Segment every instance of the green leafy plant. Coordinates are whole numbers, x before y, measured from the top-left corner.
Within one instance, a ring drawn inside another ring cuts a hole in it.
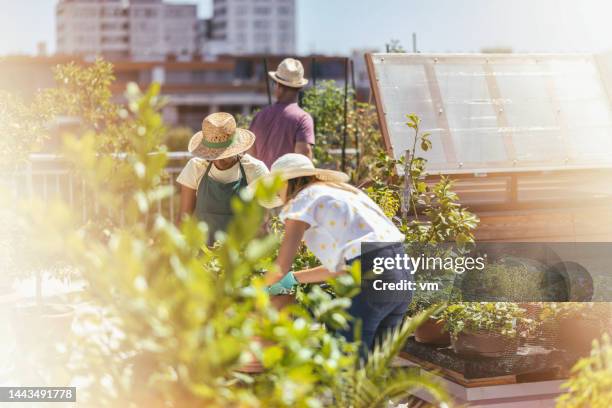
[[[593,343],[593,347],[590,356],[583,358],[576,363],[572,369],[572,376],[564,385],[566,392],[557,400],[557,408],[580,408],[584,407],[597,408],[601,408],[608,407],[612,396],[612,345],[609,337],[606,333],[600,341],[596,340]]]
[[[459,197],[452,189],[453,183],[451,179],[443,176],[435,185],[430,185],[425,181],[427,160],[417,154],[419,148],[426,153],[432,146],[429,133],[420,131],[420,120],[417,115],[409,114],[406,125],[414,130],[414,136],[412,148],[406,152],[405,171],[405,190],[409,196],[404,201],[404,215],[413,214],[413,219],[403,225],[409,241],[413,242],[434,243],[439,243],[455,241],[459,246],[474,242],[473,231],[479,222],[478,218],[459,203]],[[420,217],[421,212],[425,217]]]
[[[612,317],[612,309],[610,303],[604,302],[564,302],[560,303],[552,302],[541,303],[542,307],[539,318],[542,321],[553,319],[559,320],[564,319],[581,320],[585,319],[590,320],[597,320],[602,322],[607,321]]]
[[[437,384],[432,375],[422,373],[417,370],[405,369],[388,370],[393,358],[399,353],[409,336],[432,315],[439,313],[440,307],[430,309],[410,319],[406,319],[398,328],[377,345],[364,366],[354,368],[344,372],[336,380],[336,384],[334,388],[334,400],[338,407],[373,407],[386,406],[391,402],[399,403],[402,399],[419,389],[427,391],[438,401],[448,401],[448,396],[444,388]]]
[[[545,269],[543,265],[535,261],[507,256],[492,263],[487,263],[482,271],[475,269],[465,273],[458,280],[463,294],[470,298],[477,297],[482,300],[492,301],[523,302],[530,302],[541,298],[545,295],[541,289],[541,283],[545,273]]]
[[[425,152],[431,149],[430,134],[421,132],[419,116],[410,113],[405,124],[413,130],[412,147],[400,159],[394,159],[383,153],[379,153],[372,175],[374,181],[364,190],[379,205],[405,235],[405,241],[408,245],[421,244],[433,246],[450,242],[454,242],[460,250],[475,241],[473,233],[479,222],[478,218],[461,205],[457,194],[452,190],[453,184],[451,179],[444,177],[432,185],[425,180],[427,160],[419,155],[419,151]],[[429,272],[426,277],[416,276],[416,280],[423,279],[441,284],[442,290],[433,293],[419,292],[415,294],[409,313],[416,313],[441,302],[456,301],[461,300],[452,290],[454,277],[452,272],[442,270]],[[404,175],[398,175],[398,168],[404,168]]]
[[[436,276],[428,276],[422,279],[418,275],[415,279],[417,283],[421,281],[432,283],[438,283],[438,290],[433,290],[429,291],[425,290],[420,290],[413,295],[413,298],[408,308],[408,315],[413,316],[433,306],[444,304],[450,302],[456,302],[461,300],[461,296],[455,291],[453,285],[454,273],[450,270],[449,272],[436,274]],[[439,319],[439,316],[431,316],[437,319]]]
[[[441,318],[444,322],[445,329],[455,338],[464,331],[471,332],[486,331],[498,334],[510,338],[514,338],[525,333],[520,332],[517,327],[522,326],[528,327],[533,324],[532,320],[525,317],[527,312],[516,303],[500,302],[463,302],[449,305],[441,314]]]
[[[277,235],[259,236],[264,211],[255,199],[270,199],[280,186],[280,179],[232,202],[235,218],[224,237],[212,248],[207,248],[207,226],[187,217],[179,226],[157,214],[156,207],[174,191],[163,182],[168,158],[163,142],[166,132],[159,110],[163,104],[157,85],[143,93],[132,83],[126,92],[127,106],[117,106],[125,151],[120,157],[111,152],[116,127],[103,127],[65,140],[64,157],[96,193],[101,215],[96,226],[82,225],[74,211],[64,202],[34,204],[22,212],[37,235],[38,252],[52,255],[61,250],[87,286],[77,297],[83,307],[76,317],[75,330],[56,349],[68,359],[56,368],[64,373],[53,378],[65,378],[65,384],[78,377],[84,385],[79,388],[80,403],[86,406],[150,406],[154,407],[237,406],[286,406],[309,407],[333,403],[338,406],[386,406],[388,399],[422,388],[441,398],[444,391],[427,376],[390,369],[390,363],[417,322],[427,317],[427,312],[406,324],[383,344],[362,368],[359,364],[356,343],[348,343],[330,330],[347,327],[349,298],[358,291],[356,270],[329,281],[335,296],[317,287],[297,294],[302,297],[301,303],[279,311],[272,307],[260,272],[274,268],[273,255],[278,245]],[[238,371],[255,356],[266,369],[261,375],[251,376]],[[351,395],[345,393],[349,384],[355,392]]]
[[[190,139],[194,133],[192,129],[188,127],[180,126],[169,129],[164,139],[164,143],[169,151],[173,151],[180,152],[187,151],[188,145]]]
[[[417,154],[419,149],[425,152],[431,149],[430,133],[420,131],[420,120],[416,114],[409,114],[406,123],[414,132],[412,147],[399,159],[391,158],[380,152],[375,166],[374,183],[365,191],[390,214],[392,210],[401,208],[401,215],[396,213],[394,219],[399,228],[404,232],[408,243],[418,242],[428,244],[454,242],[460,246],[475,242],[473,233],[480,219],[460,204],[458,195],[453,191],[453,180],[443,176],[437,183],[431,184],[425,181],[427,160]],[[398,167],[404,167],[404,176],[397,175]]]
[[[321,167],[340,168],[342,157],[338,154],[330,154],[331,149],[340,150],[343,144],[345,107],[344,88],[339,86],[333,81],[322,81],[314,87],[308,89],[304,92],[303,105],[304,109],[312,115],[316,125],[316,142],[314,150],[315,163]],[[378,125],[376,109],[372,104],[356,101],[353,89],[348,90],[346,105],[348,109],[346,113],[346,125],[347,149],[356,149],[356,154],[346,156],[347,170],[354,184],[359,185],[369,178],[374,168],[378,155],[384,151],[381,134]]]
[[[385,45],[388,53],[405,53],[406,51],[402,45],[401,44],[400,40],[396,39],[392,39]]]
[[[310,88],[305,91],[302,101],[303,107],[307,112],[311,114],[316,124],[316,143],[314,152],[315,164],[322,166],[332,164],[337,164],[337,158],[335,158],[329,153],[330,149],[336,149],[341,147],[342,143],[342,136],[344,120],[344,90],[336,85],[334,81],[324,81]],[[352,106],[353,94],[351,90],[348,96],[348,104]]]

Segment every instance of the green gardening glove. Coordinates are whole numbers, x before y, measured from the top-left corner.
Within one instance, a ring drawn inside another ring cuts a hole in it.
[[[290,270],[281,280],[267,288],[268,293],[271,295],[277,295],[286,294],[290,293],[291,289],[299,283],[292,272]]]

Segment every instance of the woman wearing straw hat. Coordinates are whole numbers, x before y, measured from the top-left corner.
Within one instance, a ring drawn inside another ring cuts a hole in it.
[[[253,119],[249,129],[258,137],[249,152],[255,157],[263,161],[267,166],[271,166],[276,159],[287,153],[300,153],[312,158],[312,146],[315,142],[314,125],[312,116],[298,106],[298,96],[301,89],[308,84],[308,80],[304,78],[304,69],[300,61],[292,58],[286,58],[279,65],[276,71],[268,72],[269,76],[275,83],[274,94],[277,102],[265,108],[258,112]]]
[[[277,261],[281,274],[270,272],[266,278],[272,295],[285,293],[299,283],[309,283],[322,282],[340,272],[357,260],[362,261],[362,267],[374,258],[404,256],[404,236],[385,215],[378,205],[360,190],[347,184],[348,176],[340,172],[315,168],[308,158],[299,154],[286,154],[273,163],[270,177],[279,175],[285,182],[279,196],[284,204],[279,217],[286,226]],[[364,346],[371,350],[377,338],[401,323],[411,297],[410,293],[403,293],[401,297],[395,297],[391,300],[385,297],[372,298],[372,291],[366,289],[362,283],[362,292],[353,299],[349,312],[354,318],[349,329],[341,333],[348,339],[352,341],[357,321],[361,320],[361,338]],[[321,267],[292,272],[290,268],[302,240],[321,262]],[[385,281],[407,281],[411,279],[410,271],[391,268],[385,272]],[[362,254],[362,243],[381,243],[374,248]]]
[[[202,129],[191,138],[188,149],[195,157],[189,161],[178,177],[177,182],[182,185],[181,192],[181,214],[193,214],[199,219],[207,223],[209,228],[209,244],[212,244],[216,232],[225,230],[232,216],[231,199],[238,194],[239,190],[245,187],[256,179],[269,173],[264,163],[245,153],[254,143],[255,135],[248,130],[237,128],[234,117],[228,113],[220,112],[211,114],[203,120]]]

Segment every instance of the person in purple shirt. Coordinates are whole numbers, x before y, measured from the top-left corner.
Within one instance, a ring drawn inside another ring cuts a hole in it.
[[[256,140],[249,152],[250,155],[264,162],[269,168],[276,159],[287,153],[300,153],[312,159],[312,147],[315,143],[314,126],[312,117],[298,106],[298,98],[300,90],[309,82],[304,77],[304,69],[299,60],[288,58],[280,63],[276,71],[272,71],[268,73],[275,83],[274,95],[276,99],[276,103],[263,109],[255,115],[249,129],[256,135]]]

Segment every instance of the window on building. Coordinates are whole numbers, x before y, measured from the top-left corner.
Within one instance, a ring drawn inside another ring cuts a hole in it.
[[[235,9],[235,13],[233,13],[237,16],[243,16],[247,14],[249,10],[248,5],[240,5]]]
[[[254,36],[254,41],[257,43],[266,43],[271,41],[271,37],[270,33],[266,32],[256,32]]]
[[[253,27],[256,29],[264,29],[268,27],[269,25],[268,21],[264,20],[255,20],[253,23]]]
[[[254,14],[257,15],[267,15],[271,14],[271,8],[269,7],[254,7]]]
[[[225,21],[216,21],[214,22],[213,23],[213,28],[216,30],[222,30],[226,28],[227,26],[227,22]]]
[[[278,23],[278,28],[281,30],[288,30],[292,28],[292,25],[290,21],[288,20],[279,20]]]
[[[278,14],[281,15],[290,15],[292,12],[292,8],[289,6],[282,6],[278,7]]]
[[[97,15],[97,9],[81,8],[78,13],[77,16],[83,18],[87,18],[96,17]]]
[[[247,41],[247,36],[246,32],[242,31],[236,33],[236,37],[235,38],[237,42],[241,42],[242,43]]]
[[[103,30],[116,30],[121,29],[122,25],[119,23],[102,23],[100,27]]]
[[[123,14],[123,10],[120,8],[102,8],[101,13],[101,14],[103,17],[108,16],[110,17],[115,16],[120,16]]]
[[[253,78],[254,74],[254,65],[253,61],[249,60],[237,60],[235,67],[234,76],[238,79],[249,79]],[[237,48],[242,48],[241,46]]]

